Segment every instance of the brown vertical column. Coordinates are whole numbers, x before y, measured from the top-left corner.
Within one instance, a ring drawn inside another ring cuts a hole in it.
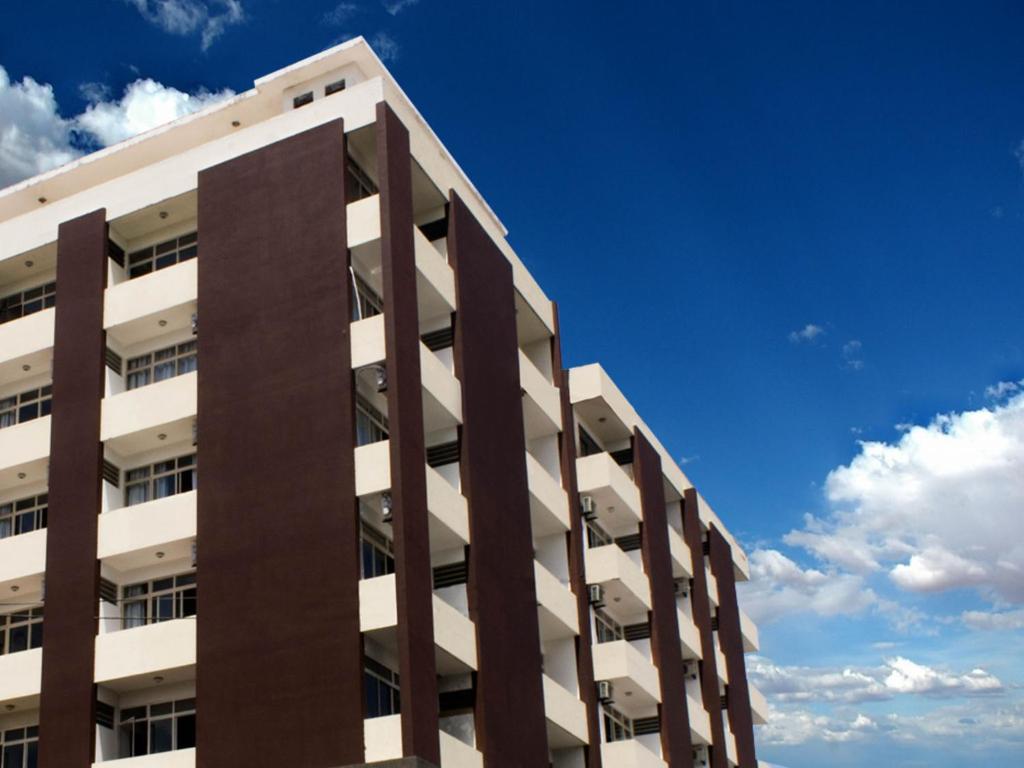
[[[450,193],[448,251],[456,276],[455,364],[462,386],[463,421],[461,467],[463,492],[468,500],[470,531],[468,596],[470,615],[475,623],[479,664],[475,709],[477,742],[487,768],[535,768],[548,764],[540,648],[526,464],[512,270],[510,263],[455,192]]]
[[[692,487],[685,490],[683,508],[684,538],[691,553],[694,575],[691,594],[693,616],[701,641],[702,656],[701,667],[701,685],[703,704],[709,715],[712,735],[711,768],[727,768],[728,763],[724,743],[724,729],[722,719],[716,657],[714,647],[710,602],[704,561],[702,528],[700,524],[697,491]]]
[[[350,308],[344,186],[346,150],[342,121],[336,120],[203,171],[199,174],[199,322],[201,329],[198,393],[200,488],[198,496],[198,553],[202,570],[198,631],[197,766],[219,768],[231,765],[323,768],[363,761],[363,668],[358,595],[358,516],[354,485],[354,401],[350,354]]]
[[[393,514],[392,524],[397,590],[399,671],[401,682],[403,755],[421,757],[439,765],[438,694],[433,629],[433,597],[426,487],[425,450],[413,220],[411,162],[408,131],[388,105],[381,101],[377,106],[376,133],[381,215],[381,246],[388,391],[387,391]]]
[[[727,703],[730,729],[735,738],[739,768],[756,768],[755,745],[739,613],[736,590],[731,547],[721,532],[713,524],[709,531],[709,558],[712,571],[717,581],[719,598],[718,619],[718,636],[726,662],[728,677],[728,698]]]
[[[57,278],[60,296],[56,311],[53,359],[53,386],[49,470],[49,505],[46,560],[45,633],[42,668],[39,765],[43,768],[88,768],[95,760],[95,714],[94,655],[99,597],[99,570],[96,547],[101,498],[102,445],[100,441],[101,402],[104,392],[104,348],[103,311],[106,282],[107,222],[103,208],[60,225],[58,232]]]
[[[633,464],[635,481],[639,489],[643,516],[641,531],[642,556],[650,584],[652,604],[651,621],[651,648],[658,671],[662,701],[660,707],[662,749],[666,761],[671,768],[691,768],[693,759],[685,686],[681,641],[671,560],[663,476],[660,456],[640,430],[635,428],[633,440]]]
[[[576,467],[575,423],[570,397],[569,372],[563,369],[558,309],[554,306],[555,332],[553,347],[553,367],[555,384],[559,389],[563,432],[559,435],[562,482],[568,496],[571,528],[567,536],[569,564],[570,586],[576,598],[580,633],[576,641],[577,671],[581,699],[586,705],[589,742],[584,752],[587,768],[601,768],[600,715],[593,669],[591,614],[585,574],[585,532],[582,521]]]

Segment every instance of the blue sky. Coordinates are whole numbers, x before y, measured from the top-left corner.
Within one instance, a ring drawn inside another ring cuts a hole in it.
[[[254,0],[113,0],[91,3],[7,4],[0,35],[0,185],[252,85],[253,79],[355,34],[366,36],[511,231],[509,239],[560,309],[568,364],[601,361],[749,550],[757,578],[742,599],[762,625],[762,653],[751,661],[751,675],[768,694],[777,716],[759,735],[761,757],[792,768],[877,762],[900,767],[1024,762],[1024,637],[1024,316],[1021,271],[1024,237],[1024,8],[1014,3],[465,3],[434,0],[355,0],[343,3]]]

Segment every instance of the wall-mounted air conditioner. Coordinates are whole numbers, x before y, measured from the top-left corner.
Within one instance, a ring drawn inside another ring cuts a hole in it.
[[[595,608],[601,608],[605,606],[604,593],[604,588],[600,585],[592,585],[588,587],[588,599],[591,606]]]

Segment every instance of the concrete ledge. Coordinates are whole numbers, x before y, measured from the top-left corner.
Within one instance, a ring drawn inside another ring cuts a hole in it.
[[[340,768],[437,768],[439,767],[419,757],[406,757],[403,758],[366,763],[354,764],[346,766]]]

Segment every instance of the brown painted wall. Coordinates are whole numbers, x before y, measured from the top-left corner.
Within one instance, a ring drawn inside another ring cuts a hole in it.
[[[383,292],[388,384],[387,394],[394,521],[392,525],[397,587],[399,670],[401,683],[403,755],[421,757],[439,765],[438,698],[433,630],[433,596],[426,486],[424,433],[412,199],[411,161],[408,130],[385,102],[377,104],[376,138],[381,210]]]
[[[711,768],[727,768],[728,763],[724,746],[724,730],[721,711],[718,676],[711,621],[711,605],[707,590],[707,577],[704,565],[703,536],[699,515],[697,491],[690,487],[684,493],[683,512],[684,538],[691,552],[694,572],[693,586],[691,593],[693,618],[701,640],[702,655],[701,670],[701,685],[704,708],[709,713],[713,742]]]
[[[475,709],[477,741],[487,768],[535,768],[548,764],[541,672],[541,662],[518,357],[512,267],[460,198],[452,191],[449,212],[448,255],[455,271],[458,308],[455,329],[455,370],[463,386],[462,489],[469,503],[470,531],[468,599],[470,614],[476,625],[479,669]]]
[[[577,668],[580,696],[586,707],[589,742],[584,752],[587,768],[601,768],[600,713],[593,670],[591,615],[585,575],[585,532],[582,520],[576,466],[575,422],[570,397],[568,370],[562,368],[561,340],[557,306],[554,306],[555,336],[553,342],[553,367],[555,384],[559,389],[563,430],[559,437],[560,453],[563,487],[568,494],[571,529],[567,535],[570,585],[576,598],[580,632],[576,642]]]
[[[99,597],[99,568],[96,553],[98,518],[101,508],[102,445],[99,440],[101,403],[104,391],[104,366],[103,293],[106,286],[107,214],[101,209],[60,225],[58,232],[57,276],[59,296],[55,318],[48,524],[46,561],[45,640],[43,651],[39,765],[43,768],[89,768],[95,758],[95,686],[93,682],[94,653]]]
[[[198,498],[199,559],[203,576],[198,639],[198,767],[297,765],[320,768],[363,761],[362,643],[359,628],[358,581],[358,517],[354,486],[354,403],[350,365],[350,300],[344,195],[345,139],[340,119],[200,172],[199,180],[199,231],[203,250],[199,262],[199,458],[202,488]]]
[[[719,597],[718,622],[718,634],[728,672],[728,712],[730,728],[735,737],[739,768],[756,768],[755,746],[740,622],[731,549],[729,543],[718,529],[713,526],[709,530],[710,565],[717,582]]]
[[[633,437],[634,475],[640,494],[644,521],[641,526],[641,542],[644,565],[649,578],[652,603],[651,622],[651,645],[654,661],[658,669],[662,702],[660,706],[662,748],[665,761],[673,768],[692,768],[692,750],[683,667],[682,650],[672,569],[663,475],[660,456],[640,430],[636,429]]]

